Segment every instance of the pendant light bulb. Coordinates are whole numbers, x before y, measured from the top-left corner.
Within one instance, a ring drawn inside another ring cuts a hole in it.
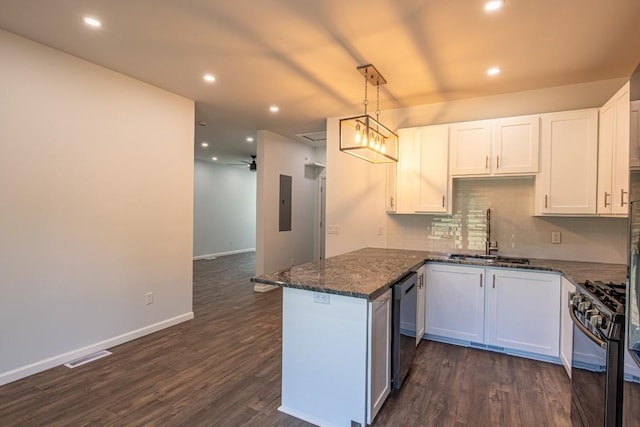
[[[355,141],[356,143],[360,143],[362,138],[361,128],[359,122],[356,126],[355,133]]]

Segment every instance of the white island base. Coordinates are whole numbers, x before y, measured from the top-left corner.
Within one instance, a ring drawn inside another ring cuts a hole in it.
[[[282,394],[280,411],[320,426],[364,426],[371,423],[390,391],[391,289],[373,301],[360,298],[284,287],[283,292]]]

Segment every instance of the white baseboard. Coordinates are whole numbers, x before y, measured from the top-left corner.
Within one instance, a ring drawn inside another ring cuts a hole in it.
[[[26,377],[63,364],[76,359],[105,349],[110,348],[175,325],[194,318],[194,312],[190,312],[150,325],[144,327],[106,340],[40,361],[6,372],[0,374],[0,386]]]
[[[248,249],[243,249],[230,251],[226,252],[222,252],[210,254],[195,256],[193,258],[194,261],[197,260],[205,259],[215,257],[238,254],[242,253],[255,252],[256,248],[246,248]]]
[[[254,288],[254,292],[259,292],[263,293],[266,292],[271,291],[278,288],[279,286],[263,284],[261,283],[255,283]]]

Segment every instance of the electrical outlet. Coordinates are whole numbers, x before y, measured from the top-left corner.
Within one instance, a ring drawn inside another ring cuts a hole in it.
[[[327,230],[328,234],[339,234],[339,226],[337,225],[328,225]]]
[[[384,230],[384,229],[382,225],[378,225],[377,228],[377,235],[381,236],[382,234],[383,236]]]
[[[146,305],[148,305],[153,304],[154,300],[153,297],[153,293],[151,292],[147,292],[146,295]]]
[[[560,244],[561,242],[561,232],[557,231],[553,231],[555,232],[551,232],[551,243],[554,244]]]
[[[330,294],[326,293],[314,293],[313,296],[313,301],[314,303],[325,304],[330,304]]]

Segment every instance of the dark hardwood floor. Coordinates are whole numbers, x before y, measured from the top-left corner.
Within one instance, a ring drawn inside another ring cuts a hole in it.
[[[281,310],[282,292],[278,290],[263,294],[254,293],[248,280],[254,270],[254,254],[242,254],[194,262],[194,305],[195,319],[111,349],[113,355],[74,369],[61,366],[0,387],[0,426],[61,426],[98,425],[121,426],[311,426],[307,423],[276,411],[280,401],[281,343]],[[408,380],[402,390],[388,399],[375,421],[374,426],[569,426],[570,383],[562,367],[483,351],[423,341]]]

